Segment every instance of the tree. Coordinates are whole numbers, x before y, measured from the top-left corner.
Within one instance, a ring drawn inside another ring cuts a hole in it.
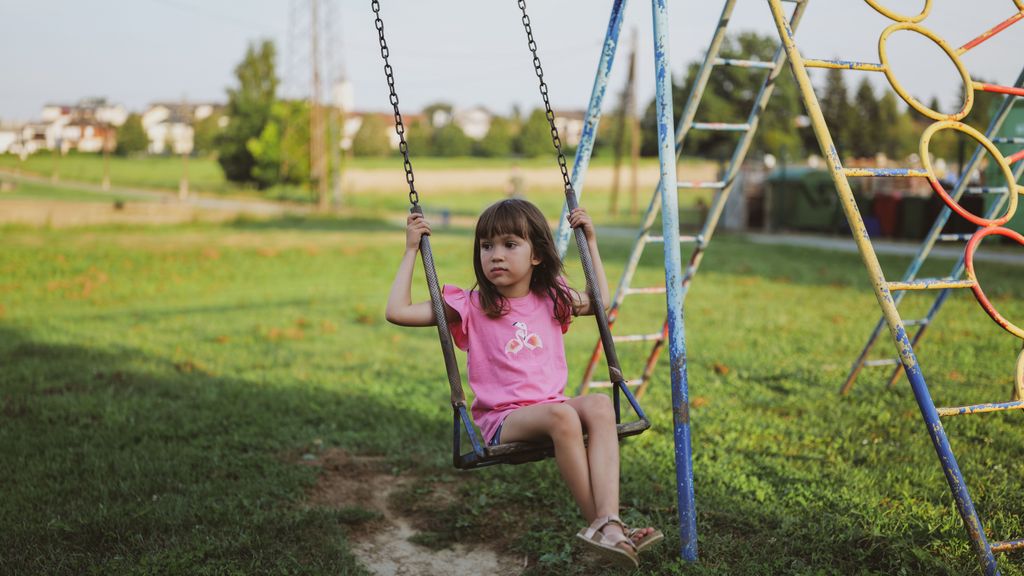
[[[119,156],[125,156],[145,152],[149,144],[149,140],[141,121],[141,115],[134,113],[128,116],[124,124],[117,129],[117,142],[115,150],[115,154]]]
[[[200,120],[195,122],[193,126],[194,133],[193,138],[193,153],[197,155],[207,155],[216,151],[216,143],[222,129],[221,123],[225,117],[222,113],[214,113]]]
[[[909,115],[900,109],[900,105],[895,95],[887,89],[877,103],[877,115],[875,135],[878,145],[878,150],[885,153],[890,158],[904,158],[916,150],[918,134],[913,121]]]
[[[451,122],[435,130],[432,140],[434,155],[445,157],[467,156],[471,153],[473,145],[472,140],[453,122]]]
[[[477,148],[479,155],[487,157],[506,157],[512,154],[513,148],[513,133],[512,126],[509,120],[500,116],[496,116],[492,118],[487,134],[478,144]]]
[[[528,157],[537,157],[553,153],[553,147],[551,139],[551,131],[544,109],[535,108],[524,124],[516,141],[516,148],[519,153]]]
[[[857,121],[854,111],[849,101],[848,93],[844,78],[844,71],[840,69],[829,69],[826,76],[826,84],[820,101],[821,109],[835,145],[838,150],[845,155],[855,154],[851,149],[851,130]]]
[[[247,143],[247,147],[255,162],[252,173],[254,179],[259,187],[263,189],[279,184],[293,184],[298,185],[308,183],[310,178],[309,131],[310,121],[310,107],[307,101],[276,102],[272,109],[271,117],[258,138],[253,138]]]
[[[879,133],[882,128],[878,120],[879,109],[873,90],[867,78],[862,78],[854,97],[854,106],[852,112],[852,116],[855,120],[848,130],[850,141],[850,153],[858,158],[871,157],[881,151]]]
[[[745,123],[748,119],[765,77],[740,68],[720,67],[713,72],[701,100],[695,120],[701,122]],[[803,112],[795,84],[789,74],[784,73],[777,78],[772,98],[760,118],[759,128],[754,140],[754,150],[779,154],[784,150],[791,155],[799,154],[803,147],[803,138],[793,121]],[[772,37],[751,32],[744,32],[724,38],[720,56],[724,58],[755,59],[769,62],[774,57],[777,41]],[[686,137],[682,154],[724,159],[731,155],[736,143],[736,133],[690,131]],[[691,62],[682,83],[673,82],[674,125],[678,125],[686,101],[695,83],[701,62]],[[641,152],[645,155],[657,155],[657,124],[655,104],[653,100],[647,107],[641,122],[642,138]]]
[[[367,114],[362,117],[362,122],[359,129],[354,137],[352,146],[354,155],[359,156],[387,156],[391,151],[387,125],[379,116],[372,114]]]
[[[228,180],[235,182],[247,182],[260,183],[253,173],[256,162],[248,146],[250,140],[259,139],[270,119],[275,100],[278,81],[275,71],[276,48],[271,40],[265,40],[259,46],[249,44],[243,61],[234,69],[239,86],[228,89],[227,114],[230,122],[216,140],[219,162]]]

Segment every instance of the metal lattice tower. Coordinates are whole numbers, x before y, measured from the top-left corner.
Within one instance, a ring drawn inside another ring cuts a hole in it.
[[[768,0],[779,36],[782,41],[823,155],[833,177],[846,217],[871,281],[886,324],[895,343],[901,366],[908,379],[955,502],[985,575],[1000,574],[994,553],[1024,549],[1024,539],[990,542],[980,519],[940,418],[990,412],[1024,409],[1024,401],[995,402],[953,407],[938,407],[933,400],[904,321],[897,310],[897,294],[907,291],[970,289],[987,314],[1013,336],[1024,340],[1024,330],[1005,319],[989,301],[974,273],[973,260],[977,247],[985,237],[994,235],[1008,237],[1024,245],[1024,236],[1003,226],[1016,212],[1019,193],[1024,191],[1018,184],[1010,165],[1024,158],[1024,151],[1005,157],[986,136],[960,121],[970,113],[975,90],[1000,93],[1015,97],[1024,96],[1024,88],[999,86],[973,81],[960,56],[1024,17],[1024,0],[1012,0],[1013,14],[1003,22],[957,48],[953,48],[941,37],[923,25],[931,9],[932,0],[926,0],[921,12],[910,16],[899,14],[881,6],[874,0],[863,0],[872,8],[893,22],[882,32],[879,42],[879,63],[805,59],[797,47],[793,30],[786,21],[781,0]],[[966,280],[953,276],[944,278],[918,279],[913,268],[902,281],[888,281],[883,272],[853,195],[849,180],[856,177],[906,177],[925,178],[951,211],[980,227],[969,239],[962,259]],[[856,169],[843,167],[806,68],[849,69],[884,73],[893,89],[912,108],[935,122],[923,132],[920,142],[920,153],[923,169]],[[978,216],[967,211],[943,187],[935,175],[929,156],[929,144],[933,135],[944,130],[961,132],[972,138],[994,158],[1007,181],[1008,191],[1001,216]],[[962,109],[954,114],[944,114],[926,107],[907,93],[889,67],[885,41],[894,31],[912,31],[936,43],[954,63],[964,82],[964,99]],[[1015,381],[1018,392],[1024,385],[1024,355],[1018,356]],[[1005,0],[1009,11],[1011,0]]]

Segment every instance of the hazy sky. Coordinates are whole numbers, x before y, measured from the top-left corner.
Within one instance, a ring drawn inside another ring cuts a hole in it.
[[[0,120],[36,119],[44,102],[72,103],[83,97],[104,96],[137,112],[152,101],[182,100],[225,101],[225,88],[234,83],[233,70],[250,41],[271,37],[279,48],[279,72],[288,95],[309,91],[309,0],[1,0]],[[516,3],[511,0],[381,0],[402,107],[413,112],[432,102],[445,101],[462,106],[483,105],[504,115],[516,104],[527,110],[541,103]],[[528,5],[553,103],[558,108],[586,108],[612,0],[532,1]],[[321,0],[331,46],[328,79],[344,72],[353,83],[357,110],[387,110],[387,94],[369,0]],[[878,61],[878,36],[890,22],[860,0],[812,0],[796,37],[804,57]],[[900,80],[922,99],[937,95],[946,109],[953,109],[961,85],[955,69],[937,46],[919,36],[905,32],[894,35],[889,51]],[[934,0],[934,9],[924,24],[957,47],[1015,13],[1012,0]],[[678,76],[688,62],[699,59],[719,19],[721,0],[669,0],[671,66]],[[962,57],[973,78],[1012,85],[1024,64],[1024,23],[1020,23]],[[630,31],[638,32],[639,94],[644,104],[653,96],[651,2],[635,0],[627,4],[622,40],[612,80],[612,94],[618,93],[625,78]],[[739,0],[730,30],[752,29],[775,34],[766,0]],[[881,0],[896,11],[918,12],[925,0]],[[851,90],[863,75],[886,87],[882,73],[848,73]]]

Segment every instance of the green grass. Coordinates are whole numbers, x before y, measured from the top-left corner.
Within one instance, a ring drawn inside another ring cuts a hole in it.
[[[559,172],[554,157],[528,158],[514,160],[506,158],[414,158],[420,190],[424,190],[421,200],[426,210],[439,214],[443,211],[459,216],[474,216],[490,203],[504,196],[504,184],[479,187],[470,191],[438,189],[432,185],[431,173],[437,171],[464,170],[509,171],[514,163],[525,169],[550,169],[555,176]],[[91,197],[88,192],[62,192],[77,183],[99,184],[103,179],[104,165],[102,156],[87,154],[73,154],[63,157],[55,164],[53,156],[41,152],[23,161],[11,154],[0,154],[0,171],[13,171],[45,177],[51,176],[56,166],[63,183],[53,184],[41,198],[81,200]],[[358,158],[349,161],[348,166],[353,170],[394,172],[393,183],[384,189],[370,188],[346,192],[343,202],[344,207],[364,215],[380,216],[388,213],[404,211],[408,208],[408,190],[403,178],[400,157]],[[182,161],[179,157],[146,156],[130,158],[110,157],[110,180],[115,187],[154,189],[177,192],[182,171]],[[314,202],[311,192],[301,187],[281,186],[262,192],[228,183],[215,159],[206,157],[189,159],[190,188],[195,192],[256,197],[304,203]],[[629,215],[628,180],[629,169],[627,163],[623,167],[624,181],[619,203],[621,216],[600,221],[609,224],[637,225],[653,190],[639,189],[638,214]],[[557,213],[565,200],[561,187],[538,186],[528,183],[527,196],[548,213]],[[610,203],[610,188],[602,186],[591,186],[580,195],[596,216],[605,212]],[[595,156],[590,163],[594,167],[613,166],[613,159],[606,154]],[[642,158],[640,166],[648,168],[658,165],[657,158]],[[683,200],[687,206],[696,201],[697,195],[689,194]],[[36,193],[45,185],[40,184],[26,190],[25,194]]]
[[[419,519],[424,545],[487,540],[530,561],[529,574],[591,574],[571,536],[583,525],[551,462],[457,474],[450,467],[450,407],[435,331],[397,328],[383,321],[383,306],[403,242],[403,230],[377,220],[288,219],[225,225],[49,230],[5,229],[0,262],[0,510],[0,574],[362,574],[348,544],[353,531],[366,529],[374,514],[358,508],[327,509],[308,503],[319,469],[303,463],[302,455],[332,448],[382,459],[384,469],[411,480],[393,503]],[[885,392],[878,372],[866,372],[849,398],[835,392],[879,313],[858,255],[755,245],[722,235],[711,247],[687,299],[686,319],[701,563],[688,565],[678,559],[670,392],[664,360],[644,404],[655,427],[623,447],[622,499],[626,521],[657,524],[669,541],[643,563],[640,574],[913,574],[930,575],[979,573],[907,385]],[[943,405],[1007,399],[1019,343],[993,324],[966,293],[951,298],[918,351],[934,396]],[[1017,413],[954,419],[946,425],[991,539],[1022,535],[1019,489],[1024,451]],[[987,294],[1006,317],[1024,322],[1024,269],[979,263]],[[454,226],[433,235],[434,256],[443,281],[468,285],[470,231]],[[579,319],[567,336],[571,387],[577,382],[597,332],[589,319]],[[663,304],[637,297],[629,301],[616,330],[651,330],[661,323]],[[601,242],[611,278],[618,278],[631,239],[608,237]],[[663,280],[659,255],[648,254],[639,268],[638,284]],[[634,373],[644,351],[624,344],[619,351],[627,373]],[[1024,575],[1024,559],[1018,553],[999,560],[1004,575]],[[901,273],[906,260],[885,258],[882,263],[893,278]],[[922,298],[908,302],[908,318],[927,305]],[[578,285],[583,274],[570,262],[569,276]],[[422,278],[416,277],[415,297],[425,297]],[[935,265],[925,273],[943,274],[949,264]]]
[[[112,156],[109,160],[109,171],[111,183],[116,186],[152,189],[177,190],[183,169],[181,157],[146,156],[127,158]],[[61,180],[94,183],[102,183],[104,172],[104,161],[101,155],[87,154],[71,154],[61,157],[55,163],[53,155],[42,153],[29,156],[24,162],[14,155],[6,154],[0,155],[0,169],[9,171],[20,170],[25,173],[51,177],[56,169]],[[189,159],[188,169],[191,187],[197,191],[216,192],[229,192],[235,188],[225,181],[222,171],[215,160],[207,158]]]
[[[14,190],[8,192],[0,193],[0,202],[7,200],[38,200],[76,202],[94,202],[107,203],[120,201],[124,202],[132,200],[132,198],[110,192],[102,192],[82,190],[77,188],[50,184],[44,184],[28,181],[16,183]]]

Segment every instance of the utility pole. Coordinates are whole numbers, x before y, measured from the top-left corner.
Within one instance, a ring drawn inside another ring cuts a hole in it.
[[[637,33],[635,27],[632,31],[630,64],[628,77],[628,100],[627,105],[628,119],[631,129],[631,192],[630,214],[635,216],[638,212],[638,194],[639,188],[638,184],[639,162],[641,142],[641,135],[637,110],[636,78],[635,73],[637,49]]]
[[[180,111],[182,121],[186,128],[184,132],[186,135],[190,127],[192,130],[192,146],[186,147],[183,142],[181,147],[182,163],[182,174],[179,185],[178,198],[183,201],[187,199],[189,195],[189,169],[188,162],[191,149],[194,148],[194,128],[188,108],[187,98],[183,95]]]
[[[639,149],[638,130],[634,112],[635,104],[635,69],[637,48],[636,43],[637,36],[634,28],[632,35],[627,82],[620,99],[620,108],[617,120],[616,137],[614,148],[614,161],[613,178],[609,209],[609,213],[614,216],[618,211],[618,197],[620,185],[620,177],[623,149],[625,143],[627,126],[630,130],[631,150],[631,203],[630,213],[635,215],[637,208],[637,178]]]
[[[103,142],[102,146],[103,160],[103,175],[101,187],[103,191],[109,191],[111,186],[110,177],[110,148],[111,140],[110,136],[111,128],[111,124],[107,122],[102,123],[103,133]]]
[[[329,209],[328,182],[326,170],[325,141],[325,129],[321,104],[320,54],[319,27],[319,0],[311,0],[311,51],[312,83],[310,99],[310,171],[311,183],[317,196],[319,210],[325,212]]]

